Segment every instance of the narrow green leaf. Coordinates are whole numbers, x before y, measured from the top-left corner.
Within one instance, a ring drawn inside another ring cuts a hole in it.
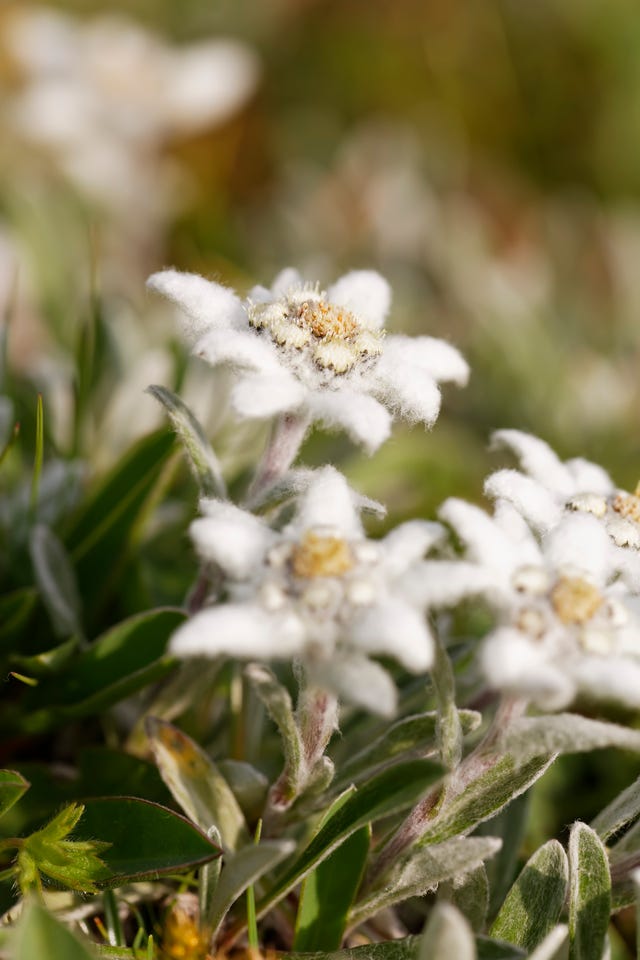
[[[66,550],[56,535],[43,524],[37,524],[31,531],[29,547],[36,583],[56,634],[61,637],[82,636],[81,611],[81,604],[74,570]]]
[[[262,915],[339,846],[342,841],[362,827],[377,820],[397,813],[413,805],[424,795],[425,791],[442,777],[444,768],[438,763],[422,759],[398,764],[378,775],[348,797],[335,811],[333,815],[322,827],[258,906],[258,916]]]
[[[0,772],[0,817],[4,815],[23,795],[30,788],[30,783],[19,773],[12,770],[2,769]]]
[[[20,432],[20,423],[16,422],[14,425],[12,430],[0,449],[0,467],[5,459],[13,448],[19,438]]]
[[[295,719],[291,697],[286,689],[265,665],[250,662],[245,668],[244,674],[262,702],[267,712],[278,728],[281,737],[285,760],[284,773],[278,782],[286,785],[287,795],[283,799],[290,803],[296,796],[304,779],[304,753],[300,733]]]
[[[520,762],[542,755],[587,752],[597,749],[615,747],[640,753],[640,731],[619,725],[595,720],[575,714],[566,713],[548,715],[537,717],[523,717],[513,722],[509,727],[501,743],[504,748],[515,755]]]
[[[435,751],[435,740],[437,715],[435,711],[405,717],[391,725],[383,734],[352,757],[347,756],[338,766],[334,786],[340,788],[352,782],[356,784],[384,766],[401,759],[412,759],[414,754],[423,756],[431,746]],[[481,721],[481,715],[475,711],[467,710],[459,710],[459,720],[464,734],[477,728]]]
[[[557,841],[551,840],[534,853],[521,872],[508,894],[490,930],[492,936],[512,943],[530,951],[540,944],[557,923],[565,901],[569,879],[569,870],[567,858],[563,848]]]
[[[30,504],[31,516],[35,518],[38,502],[40,481],[43,467],[44,453],[44,416],[42,395],[38,393],[36,412],[36,429],[34,463],[31,491]]]
[[[570,836],[569,845],[570,892],[569,901],[569,935],[571,960],[601,960],[604,951],[611,907],[611,881],[606,850],[595,832],[585,824],[578,822],[573,825]]]
[[[287,840],[271,840],[247,846],[230,857],[225,857],[224,868],[210,901],[209,914],[206,919],[213,932],[217,930],[228,910],[239,897],[257,880],[288,856],[295,850],[295,842]]]
[[[632,823],[640,818],[640,777],[624,790],[593,819],[591,826],[603,841],[607,841]]]
[[[315,952],[302,954],[294,953],[283,954],[280,960],[416,960],[421,938],[416,936],[411,936],[402,939],[385,941],[332,952]],[[478,960],[525,960],[525,954],[511,945],[502,943],[483,936],[478,936],[475,940]],[[459,960],[451,957],[447,960]]]
[[[84,944],[78,939],[62,924],[51,915],[40,903],[33,901],[27,905],[15,932],[13,944],[12,960],[65,960],[95,960],[96,955],[93,951],[88,941]]]
[[[69,662],[77,648],[79,640],[75,636],[47,651],[31,656],[23,656],[15,655],[10,657],[11,665],[30,675],[37,677],[43,677],[60,672]]]
[[[232,853],[240,846],[249,842],[249,836],[243,814],[230,788],[211,758],[190,738],[168,722],[148,716],[145,725],[152,751],[162,777],[175,799],[189,817],[206,832],[213,825],[219,830],[224,848]]]
[[[487,767],[479,769],[477,776],[472,777],[463,791],[446,802],[441,811],[431,822],[419,841],[420,845],[438,843],[457,835],[468,833],[478,825],[496,814],[510,802],[530,787],[546,770],[554,760],[553,756],[536,757],[520,765],[511,753],[492,760]],[[478,763],[483,764],[483,758],[479,757]]]
[[[439,883],[463,875],[494,855],[500,849],[501,840],[489,837],[455,837],[444,842],[414,849],[410,856],[397,863],[380,877],[379,885],[368,890],[366,897],[354,906],[350,918],[350,924],[359,923],[383,909],[414,896],[420,896],[436,888]]]
[[[163,386],[151,385],[146,391],[163,405],[188,457],[189,463],[202,495],[212,497],[226,498],[226,490],[219,462],[200,424],[188,406],[175,394]]]
[[[477,833],[501,838],[503,842],[499,851],[486,866],[490,892],[488,914],[489,918],[494,919],[515,877],[520,852],[528,823],[528,816],[530,793],[523,793],[500,811],[497,815],[479,826]]]
[[[294,947],[295,951],[334,950],[340,947],[344,933],[350,908],[361,881],[368,855],[371,837],[371,825],[365,825],[350,836],[304,880],[297,914]]]
[[[439,902],[435,907],[423,932],[417,957],[420,960],[476,960],[477,955],[473,933],[467,922],[460,912],[450,904],[445,902]]]
[[[229,759],[218,762],[218,768],[220,772],[232,791],[245,818],[249,822],[256,822],[263,810],[268,790],[268,780],[262,772],[247,762]]]
[[[86,800],[83,816],[73,833],[81,839],[98,839],[110,844],[100,855],[108,870],[111,876],[100,885],[117,886],[125,882],[196,867],[220,855],[221,851],[199,828],[182,816],[156,803],[129,797],[110,797]]]
[[[489,882],[486,868],[484,863],[480,863],[477,867],[457,878],[447,882],[440,887],[440,896],[444,896],[448,900],[462,913],[473,930],[477,933],[485,928],[489,902]]]

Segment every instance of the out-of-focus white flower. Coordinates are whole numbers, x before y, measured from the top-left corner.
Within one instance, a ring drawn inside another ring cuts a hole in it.
[[[539,542],[512,506],[503,501],[493,517],[473,505],[452,498],[444,503],[439,516],[452,526],[465,548],[465,559],[459,562],[425,561],[421,566],[423,593],[429,606],[452,604],[469,595],[484,595],[497,611],[498,622],[484,642],[481,657],[483,669],[492,687],[531,699],[544,709],[560,709],[583,693],[591,699],[612,700],[634,707],[640,706],[640,624],[633,614],[624,585],[616,580],[616,550],[602,524],[591,514],[568,514]]]
[[[49,150],[67,177],[93,200],[123,209],[135,201],[137,211],[145,198],[166,186],[165,170],[154,170],[155,184],[149,184],[152,166],[149,159],[172,137],[189,135],[217,126],[240,108],[255,88],[258,74],[256,57],[242,44],[228,40],[212,40],[172,49],[158,37],[124,17],[107,16],[83,22],[53,10],[25,5],[8,18],[5,39],[9,54],[22,75],[22,84],[6,111],[9,126],[27,141]]]
[[[617,488],[605,470],[598,465],[580,458],[562,462],[548,445],[537,437],[515,430],[502,430],[494,433],[494,443],[507,447],[518,457],[523,472],[510,469],[499,470],[488,478],[485,485],[485,492],[488,496],[510,502],[536,531],[543,534],[552,530],[568,512],[586,513],[598,519],[618,549],[616,561],[629,586],[637,593],[640,589],[640,486],[632,493]]]
[[[294,519],[280,532],[275,532],[263,520],[227,502],[206,499],[202,504],[203,516],[192,523],[191,534],[201,558],[218,566],[225,573],[228,602],[202,610],[176,632],[170,645],[177,656],[226,656],[272,659],[301,658],[310,682],[378,714],[393,715],[397,689],[387,671],[370,656],[391,656],[412,673],[427,671],[433,659],[433,642],[422,611],[405,595],[404,581],[408,571],[443,534],[441,525],[415,520],[399,526],[379,542],[366,539],[359,517],[359,500],[336,469],[327,466],[316,472],[299,500]]]
[[[261,418],[292,412],[345,430],[371,453],[390,435],[392,416],[387,407],[404,418],[431,425],[438,415],[440,403],[439,381],[467,382],[468,366],[457,350],[441,339],[385,335],[383,326],[392,299],[388,283],[375,271],[352,271],[323,292],[317,284],[305,283],[295,269],[281,271],[271,289],[255,287],[243,302],[231,290],[197,275],[168,270],[152,275],[147,285],[178,305],[186,316],[185,330],[193,343],[193,351],[214,365],[232,366],[237,375],[231,403],[239,416]]]

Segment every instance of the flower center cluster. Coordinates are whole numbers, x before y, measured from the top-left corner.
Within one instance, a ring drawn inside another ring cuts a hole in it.
[[[582,625],[588,622],[596,613],[604,603],[604,599],[596,586],[578,577],[561,576],[557,581],[550,592],[551,604],[559,620],[565,624]]]
[[[306,353],[319,368],[338,374],[345,374],[367,358],[378,356],[382,350],[383,334],[366,329],[356,316],[346,308],[327,301],[326,294],[316,286],[294,289],[277,301],[249,304],[248,313],[250,324],[257,329],[267,331],[275,343],[287,350]]]
[[[640,482],[633,493],[634,494],[621,492],[616,495],[611,504],[614,511],[621,516],[634,522],[640,524]]]
[[[610,629],[620,625],[624,618],[624,611],[610,599],[606,598],[597,586],[580,576],[563,574],[552,579],[543,567],[523,567],[514,574],[513,587],[523,596],[524,602],[518,609],[515,618],[515,625],[534,639],[542,639],[558,622],[568,628],[576,628],[578,641],[586,648],[595,648],[597,640],[598,653],[610,644],[606,636]]]
[[[294,576],[305,579],[340,576],[353,568],[355,559],[347,542],[337,536],[324,536],[309,530],[299,543],[293,546],[290,560],[291,568]]]

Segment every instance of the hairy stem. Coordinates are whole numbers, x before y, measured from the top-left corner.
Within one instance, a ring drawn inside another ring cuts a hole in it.
[[[296,458],[309,426],[309,417],[306,415],[282,414],[274,425],[269,442],[248,491],[245,506],[250,509],[260,505],[266,495],[285,475]]]

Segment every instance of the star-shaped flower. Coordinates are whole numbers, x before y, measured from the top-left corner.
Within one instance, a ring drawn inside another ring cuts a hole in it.
[[[227,601],[199,612],[175,633],[170,647],[177,656],[228,656],[264,659],[301,659],[310,682],[378,714],[393,715],[397,690],[388,672],[370,656],[391,656],[412,673],[427,671],[433,659],[433,642],[422,611],[406,594],[402,585],[409,570],[444,533],[440,524],[417,521],[402,524],[378,542],[366,538],[360,521],[358,499],[337,470],[327,466],[315,473],[305,492],[301,494],[293,520],[281,531],[275,531],[262,519],[222,500],[203,500],[203,516],[192,523],[191,534],[200,556],[224,572]]]
[[[383,326],[392,298],[387,281],[374,271],[352,271],[324,291],[316,284],[305,283],[295,269],[280,272],[271,289],[255,287],[244,302],[229,289],[198,275],[168,270],[152,275],[147,285],[179,305],[186,317],[185,328],[193,343],[193,352],[215,365],[229,366],[237,373],[231,403],[240,417],[263,418],[292,413],[345,430],[371,453],[390,435],[392,412],[410,420],[432,425],[439,413],[440,395],[437,382],[452,381],[462,385],[468,378],[468,365],[454,347],[437,338],[386,335]]]
[[[481,663],[492,687],[534,700],[542,709],[560,709],[582,694],[595,700],[612,700],[634,707],[640,707],[640,626],[631,609],[625,585],[616,580],[615,548],[602,524],[593,515],[567,514],[540,543],[510,503],[500,502],[494,516],[461,500],[451,499],[444,503],[439,516],[451,525],[465,548],[464,561],[426,561],[422,566],[426,599],[430,606],[452,604],[469,595],[484,595],[496,610],[497,624],[482,644]]]
[[[493,435],[494,443],[509,448],[519,459],[522,470],[505,469],[495,472],[486,481],[485,492],[489,497],[509,501],[540,535],[552,530],[568,513],[575,512],[591,515],[599,520],[617,548],[614,561],[634,592],[640,592],[640,486],[632,493],[619,489],[602,467],[578,457],[563,463],[551,448],[539,438],[516,430],[500,430]]]

